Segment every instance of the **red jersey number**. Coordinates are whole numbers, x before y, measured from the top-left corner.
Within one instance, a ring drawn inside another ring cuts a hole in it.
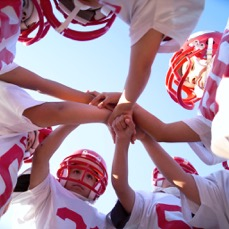
[[[10,197],[12,193],[14,186],[9,170],[10,165],[16,160],[18,161],[18,169],[19,169],[23,159],[24,153],[24,151],[17,145],[15,145],[11,148],[0,157],[0,175],[2,178],[4,182],[5,189],[3,193],[0,196],[0,208],[4,206],[6,204]],[[17,174],[14,175],[17,176]]]
[[[62,219],[64,219],[62,220],[68,219],[74,222],[75,222],[76,226],[76,228],[84,229],[88,228],[87,227],[82,217],[82,216],[75,212],[67,208],[61,208],[57,210],[57,216],[58,216]],[[92,229],[100,229],[97,227],[93,227],[95,228],[89,228]]]

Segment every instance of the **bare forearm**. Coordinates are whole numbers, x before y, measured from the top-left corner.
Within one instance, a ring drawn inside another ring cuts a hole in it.
[[[143,108],[136,104],[134,108],[134,120],[138,126],[146,132],[151,136],[152,136],[159,142],[189,142],[200,141],[200,139],[199,135],[183,122],[181,121],[174,122],[170,123],[165,123],[163,122],[155,116],[147,111]]]
[[[30,119],[35,125],[42,127],[53,126],[61,124],[73,124],[78,123],[82,124],[89,123],[107,123],[107,120],[111,112],[106,109],[100,109],[94,106],[89,105],[80,103],[72,102],[48,102],[38,106],[27,109],[23,112],[23,115]]]
[[[134,204],[135,198],[135,194],[131,187],[129,186],[128,179],[128,157],[129,139],[128,141],[122,140],[117,140],[116,145],[115,152],[112,167],[112,184],[118,197],[118,198],[122,205],[128,213],[131,213]]]
[[[149,68],[147,72],[147,70],[139,71],[141,70],[132,69],[129,74],[125,84],[124,91],[121,96],[119,102],[120,103],[124,103],[129,102],[130,104],[134,104],[142,93],[148,81],[150,75],[150,71]]]
[[[142,142],[150,157],[155,164],[156,166],[171,183],[174,183],[174,180],[177,180],[177,176],[178,176],[183,173],[182,168],[181,170],[180,166],[176,166],[175,162],[174,161],[164,150],[159,144],[157,141],[150,137],[145,137],[145,138]]]
[[[30,182],[30,186],[29,188],[31,189],[35,187],[43,181],[47,176],[49,172],[49,161],[50,159],[60,146],[64,140],[78,125],[77,124],[75,125],[65,125],[57,127],[38,147],[35,152],[33,158],[32,170],[31,175]]]
[[[124,91],[125,95],[125,99],[123,93],[119,103],[124,100],[126,100],[133,104],[137,101],[138,97],[140,96],[146,85],[150,76],[152,64],[157,53],[163,36],[164,35],[154,29],[150,29],[142,38],[131,47],[130,64],[128,75],[125,85]]]
[[[186,173],[160,145],[152,138],[148,136],[143,141],[142,139],[142,143],[146,149],[149,155],[155,164],[155,165],[162,173],[167,180],[173,184],[178,188],[191,200],[198,204],[200,204],[200,199],[198,190],[194,179],[191,174]]]
[[[126,189],[123,189],[128,183],[128,154],[129,142],[124,140],[117,140],[116,138],[116,145],[115,150],[112,167],[112,184],[114,188],[117,193],[121,192]]]
[[[94,98],[91,94],[79,91],[69,87],[57,82],[43,78],[38,75],[35,73],[24,68],[19,66],[15,69],[7,73],[0,76],[0,80],[2,80],[6,82],[11,83],[23,88],[32,90],[58,98],[62,100],[66,100],[84,103],[88,103]]]

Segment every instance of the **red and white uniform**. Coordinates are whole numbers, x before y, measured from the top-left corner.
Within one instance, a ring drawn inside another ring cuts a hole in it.
[[[26,91],[19,87],[13,84],[5,83],[7,82],[0,81],[0,98],[1,96],[0,105],[0,136],[4,136],[13,133],[17,133],[28,132],[40,129],[42,129],[38,126],[33,124],[29,119],[24,116],[23,115],[24,110],[31,107],[42,104],[44,102],[40,101],[34,100]]]
[[[226,27],[218,50],[215,56],[210,74],[209,74],[204,93],[199,105],[200,115],[193,119],[185,120],[184,122],[189,125],[192,129],[200,135],[201,141],[204,145],[204,146],[199,143],[190,143],[190,145],[201,159],[207,164],[215,164],[224,161],[225,159],[229,159],[229,118],[228,120],[229,114],[228,104],[229,92],[229,21]]]
[[[82,200],[74,194],[68,190],[63,187],[53,176],[49,174],[45,180],[40,184],[36,187],[31,190],[29,190],[18,195],[12,199],[12,209],[16,211],[17,221],[14,228],[24,228],[49,229],[53,228],[57,229],[61,229],[65,228],[70,229],[102,229],[109,228],[106,225],[106,215],[101,213],[87,202]]]
[[[16,133],[18,134],[13,134],[5,136],[0,136],[0,146],[1,144],[0,151],[0,217],[4,212],[6,207],[10,201],[12,193],[17,181],[17,175],[23,161],[26,144],[27,134],[29,133]]]
[[[207,229],[224,229],[229,228],[229,191],[228,193],[229,187],[229,170],[222,170],[211,174],[206,177],[202,177],[197,175],[193,175],[200,194],[201,205],[199,206],[189,200],[181,193],[182,209],[183,213],[186,220],[192,225],[196,227],[201,227]],[[195,214],[192,218],[191,213]]]
[[[162,33],[166,36],[172,38],[171,41],[162,43],[159,52],[173,52],[179,49],[182,44],[184,43],[195,27],[204,8],[205,0],[172,0],[168,1],[164,0],[140,0],[142,1],[136,0],[127,1],[125,0],[100,0],[100,3],[104,4],[108,3],[120,9],[118,16],[130,26],[130,31],[131,45],[134,45],[148,30],[152,28]]]
[[[133,209],[130,218],[126,224],[124,228],[133,229],[144,229],[148,228],[159,229],[173,228],[180,229],[189,229],[193,228],[185,221],[181,212],[181,203],[180,198],[174,195],[169,193],[169,191],[175,192],[179,195],[179,191],[173,187],[168,189],[167,187],[168,193],[163,192],[159,191],[151,192],[143,192],[143,191],[135,193],[135,201]]]
[[[4,211],[5,206],[9,203],[12,191],[16,184],[18,171],[22,163],[26,146],[26,139],[29,131],[40,129],[41,128],[31,123],[32,122],[22,115],[23,111],[28,108],[40,104],[44,102],[34,100],[26,91],[15,85],[14,85],[0,81],[0,98],[1,96],[0,105],[0,146],[1,144],[0,153],[0,217]],[[0,3],[0,75],[15,69],[18,65],[14,61],[16,49],[16,45],[20,32],[20,21],[22,9],[22,0],[1,0]]]
[[[1,0],[0,3],[0,20],[1,24],[0,43],[0,74],[10,71],[17,67],[17,65],[13,62],[15,57],[16,51],[16,43],[18,40],[20,33],[20,28],[22,8],[22,0]]]
[[[215,97],[215,114],[214,118],[212,122],[212,139],[211,146],[214,153],[219,156],[229,159],[229,122],[228,118],[229,112],[228,100],[229,96],[229,19],[228,23],[222,38],[220,46],[217,54],[213,64],[212,75],[212,81],[215,75],[215,84],[218,83],[218,86]],[[204,100],[205,104],[208,104],[208,99]],[[221,80],[220,82],[219,77]],[[210,101],[210,96],[209,99]]]
[[[0,94],[1,98],[0,105],[1,110],[0,119],[0,136],[2,135],[19,132],[28,132],[33,130],[40,129],[38,126],[34,125],[26,118],[21,115],[25,109],[44,103],[43,102],[34,100],[26,91],[19,87],[15,85],[10,84],[0,81]],[[16,51],[16,45],[20,32],[20,28],[22,8],[22,0],[0,0],[0,23],[1,27],[0,34],[0,78],[1,80],[1,75],[14,69],[19,66],[14,62]]]

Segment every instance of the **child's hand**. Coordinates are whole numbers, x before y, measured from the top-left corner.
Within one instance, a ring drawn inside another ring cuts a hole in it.
[[[86,92],[90,94],[94,97],[89,104],[92,105],[96,106],[100,108],[105,108],[109,110],[113,111],[114,108],[118,102],[121,95],[121,93],[117,92],[104,92],[100,93],[96,91],[88,91]]]
[[[123,138],[127,139],[127,138],[131,141],[133,135],[135,135],[135,124],[134,124],[131,116],[127,116],[121,115],[122,116],[118,116],[114,121],[113,120],[112,127],[116,136],[116,138],[120,138],[125,139]]]

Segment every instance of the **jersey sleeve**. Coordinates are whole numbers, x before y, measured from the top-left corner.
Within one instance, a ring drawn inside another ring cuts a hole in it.
[[[203,11],[205,2],[204,0],[192,0],[188,1],[184,0],[177,0],[163,1],[159,0],[155,1],[148,0],[143,2],[139,0],[135,5],[133,12],[130,27],[131,46],[133,45],[145,35],[150,29],[154,29],[160,32],[171,39],[167,39],[160,44],[159,52],[164,53],[173,52],[179,49],[190,35],[194,29]]]
[[[228,203],[228,196],[227,192],[228,184],[228,179],[229,171],[224,170],[211,174],[206,177],[202,177],[197,175],[193,175],[199,192],[201,204],[200,206],[196,205],[195,203],[188,199],[181,193],[182,210],[185,218],[192,226],[203,228],[227,228],[229,224],[228,217],[229,212]]]
[[[118,199],[114,207],[108,215],[109,221],[111,221],[111,222],[115,228],[120,229],[124,228],[130,217],[130,214],[128,214],[122,205]]]
[[[211,121],[210,121],[206,119],[201,115],[197,115],[196,117],[189,119],[183,120],[183,122],[187,125],[195,132],[199,135],[201,141],[197,142],[190,142],[188,143],[189,145],[196,154],[204,163],[208,165],[212,165],[220,163],[226,160],[220,157],[219,157],[212,152],[211,147]]]

